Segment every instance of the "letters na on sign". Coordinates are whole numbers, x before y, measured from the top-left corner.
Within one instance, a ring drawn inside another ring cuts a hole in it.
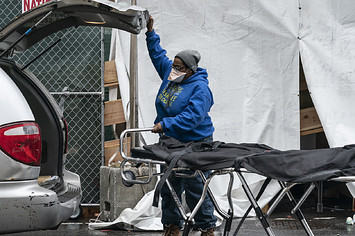
[[[23,13],[29,10],[42,4],[51,1],[49,0],[22,0],[22,13]]]

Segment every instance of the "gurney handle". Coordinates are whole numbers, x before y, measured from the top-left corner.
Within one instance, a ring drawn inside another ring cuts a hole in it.
[[[123,145],[126,140],[125,141],[125,136],[129,133],[135,132],[139,132],[152,131],[153,128],[151,127],[147,128],[143,128],[129,129],[123,131],[120,136],[119,143],[120,143],[119,146],[116,151],[110,158],[108,162],[108,163],[110,167],[110,164],[114,159],[117,155],[119,153],[124,160],[129,161],[134,161],[140,163],[146,163],[144,162],[150,163],[150,161],[143,161],[140,159],[132,159],[131,157],[127,157],[124,152],[124,147],[127,151],[127,146],[125,146]],[[152,163],[156,164],[160,164],[162,163],[153,162]]]
[[[127,129],[122,132],[120,136],[120,153],[123,159],[128,161],[132,161],[140,163],[148,163],[161,164],[165,164],[165,162],[151,160],[149,159],[144,159],[128,157],[125,153],[124,150],[124,142],[125,138],[128,133],[135,133],[152,131],[153,129],[153,127],[148,127],[146,128],[141,128]]]
[[[127,185],[125,186],[136,184],[148,184],[152,180],[153,174],[153,164],[167,164],[165,163],[166,162],[149,159],[145,159],[128,157],[125,153],[124,150],[124,145],[125,137],[126,137],[128,133],[132,133],[145,132],[151,131],[154,129],[151,127],[147,128],[143,128],[127,129],[122,132],[120,136],[120,153],[123,159],[124,159],[121,164],[120,166],[120,170],[122,179]],[[147,179],[143,180],[134,179],[128,178],[125,173],[125,164],[130,161],[132,162],[139,163],[143,163],[148,164],[148,175]]]

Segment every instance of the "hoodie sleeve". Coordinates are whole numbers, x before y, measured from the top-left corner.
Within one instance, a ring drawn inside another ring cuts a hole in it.
[[[188,132],[200,125],[207,115],[210,109],[213,104],[213,100],[211,91],[205,86],[197,86],[190,99],[188,104],[181,113],[174,117],[167,117],[163,118],[162,126],[165,133],[167,131],[172,132],[181,133]]]
[[[167,70],[171,69],[172,62],[166,55],[167,52],[161,47],[160,42],[160,37],[154,30],[150,32],[146,32],[146,38],[147,46],[151,60],[155,68],[162,80],[164,79],[164,75],[166,74]]]

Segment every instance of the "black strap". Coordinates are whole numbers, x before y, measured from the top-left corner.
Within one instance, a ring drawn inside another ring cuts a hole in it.
[[[153,204],[151,204],[155,207],[158,207],[159,197],[159,195],[161,191],[161,189],[166,180],[170,175],[172,171],[172,170],[178,161],[183,155],[187,153],[192,152],[192,147],[191,149],[190,147],[183,150],[176,152],[171,153],[171,154],[166,157],[167,160],[171,160],[169,165],[164,174],[159,181],[155,190],[153,200]]]
[[[222,144],[224,144],[224,142],[216,141],[214,142],[203,142],[195,143],[194,148],[193,146],[194,151],[199,152],[205,152],[212,151],[218,148]]]
[[[236,236],[240,229],[244,221],[253,207],[251,204],[246,212],[240,221],[233,235],[234,236]],[[258,201],[261,196],[270,182],[271,180],[271,178],[266,178],[266,179],[263,184],[256,198],[256,201]]]
[[[216,141],[213,143],[212,150],[218,149],[217,148],[222,144],[224,144],[224,142]]]

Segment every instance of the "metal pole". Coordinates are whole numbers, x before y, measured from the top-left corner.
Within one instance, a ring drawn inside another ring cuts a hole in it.
[[[130,116],[129,127],[130,129],[134,128],[138,128],[138,75],[137,77],[138,72],[137,57],[138,57],[137,48],[137,35],[133,34],[131,34],[130,45]],[[131,147],[135,147],[139,146],[139,142],[138,135],[134,133],[131,137]],[[137,4],[137,0],[131,0],[131,5],[135,5]]]
[[[101,27],[101,104],[100,102],[101,106],[101,165],[105,165],[104,144],[105,138],[104,119],[104,101],[105,97],[104,78],[104,67],[105,63],[104,56],[104,29],[105,28]]]

